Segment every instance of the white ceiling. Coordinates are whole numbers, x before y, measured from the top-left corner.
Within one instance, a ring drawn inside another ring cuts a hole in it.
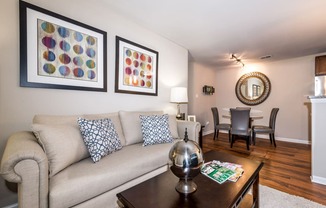
[[[234,53],[246,63],[262,61],[260,57],[267,55],[273,55],[269,60],[279,60],[326,52],[326,0],[228,0],[108,0],[103,0],[109,7],[138,24],[176,43],[189,50],[190,56],[195,61],[212,65],[213,66],[226,66],[230,64],[234,64],[230,59],[230,54]]]

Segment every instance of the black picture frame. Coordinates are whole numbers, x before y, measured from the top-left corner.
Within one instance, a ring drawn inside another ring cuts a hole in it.
[[[117,93],[138,94],[143,95],[158,96],[158,63],[159,53],[156,51],[131,41],[118,36],[116,36],[116,61],[115,84],[115,92]]]
[[[44,88],[72,90],[98,91],[107,92],[107,33],[101,30],[61,15],[20,0],[19,2],[20,16],[20,87]],[[66,36],[61,37],[63,31],[65,31],[64,35],[74,34],[74,39],[70,37],[65,40]],[[47,51],[41,47],[44,47],[51,50]],[[47,24],[52,27],[42,26]],[[60,48],[63,50],[61,53]],[[61,46],[65,44],[65,47]]]

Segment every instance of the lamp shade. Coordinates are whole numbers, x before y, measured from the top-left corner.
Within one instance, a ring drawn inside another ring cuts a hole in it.
[[[175,103],[187,103],[188,101],[187,88],[183,87],[175,87],[171,89],[171,91],[170,102]]]

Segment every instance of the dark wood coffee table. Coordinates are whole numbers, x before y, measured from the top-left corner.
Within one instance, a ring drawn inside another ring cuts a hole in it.
[[[259,207],[259,172],[263,166],[262,162],[255,161],[231,155],[226,153],[214,151],[210,151],[204,154],[205,162],[216,160],[241,164],[245,171],[241,178],[236,182],[225,181],[222,185],[201,174],[198,175],[194,180],[198,187],[196,192],[186,197],[180,194],[175,190],[175,186],[179,179],[173,174],[170,170],[137,185],[118,194],[119,204],[125,207],[142,208],[178,208],[189,207],[200,208],[217,207],[221,208],[236,207]],[[247,192],[252,186],[252,195],[248,195]]]

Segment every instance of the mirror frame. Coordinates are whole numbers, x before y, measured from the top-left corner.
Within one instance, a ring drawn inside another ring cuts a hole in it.
[[[250,106],[257,105],[265,101],[268,97],[270,93],[271,89],[271,85],[270,81],[267,76],[262,73],[258,72],[250,72],[252,73],[248,73],[241,76],[237,83],[235,88],[235,92],[237,97],[243,104],[250,105]],[[241,90],[241,86],[245,80],[246,80],[253,77],[261,80],[264,86],[264,91],[261,96],[256,99],[252,100],[247,99],[246,97],[242,95]]]

